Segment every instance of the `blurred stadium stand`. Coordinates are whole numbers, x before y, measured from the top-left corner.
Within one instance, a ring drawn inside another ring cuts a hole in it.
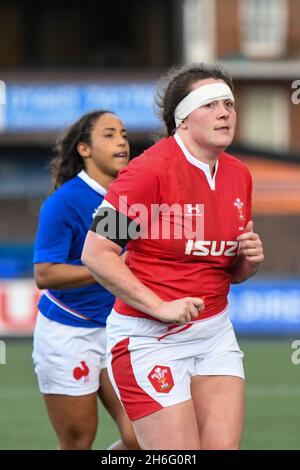
[[[49,165],[52,143],[60,130],[86,111],[97,108],[108,108],[120,113],[129,130],[133,157],[151,143],[150,134],[161,126],[153,111],[153,93],[155,80],[171,65],[201,61],[219,62],[233,74],[238,113],[238,123],[235,141],[230,150],[249,166],[254,180],[253,208],[256,231],[260,233],[265,243],[266,259],[258,278],[300,279],[300,265],[298,242],[300,235],[300,4],[299,0],[165,0],[133,0],[129,2],[97,2],[90,0],[68,2],[64,0],[42,3],[31,0],[3,0],[0,5],[0,79],[6,83],[6,104],[0,106],[0,279],[32,278],[31,256],[40,205],[50,188]]]

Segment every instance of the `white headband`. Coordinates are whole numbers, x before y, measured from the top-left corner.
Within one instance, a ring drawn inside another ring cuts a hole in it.
[[[201,86],[191,92],[180,101],[175,110],[174,115],[176,126],[177,128],[183,120],[193,111],[198,108],[213,101],[220,100],[231,99],[234,103],[234,98],[232,92],[230,88],[227,84],[223,83],[213,83]]]

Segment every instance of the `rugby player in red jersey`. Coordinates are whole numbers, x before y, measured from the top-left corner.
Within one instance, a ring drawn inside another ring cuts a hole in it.
[[[240,161],[224,152],[233,140],[236,123],[232,79],[226,72],[218,67],[201,64],[171,71],[160,96],[162,113],[168,135],[131,162],[111,186],[97,213],[86,240],[82,258],[97,279],[118,297],[107,324],[109,369],[110,378],[133,424],[141,449],[238,449],[242,437],[244,413],[244,386],[243,355],[237,343],[229,316],[227,296],[231,283],[239,283],[254,275],[263,259],[262,241],[254,231],[251,216],[251,199],[252,183],[249,171]],[[125,244],[127,248],[126,265],[122,263],[118,256]]]

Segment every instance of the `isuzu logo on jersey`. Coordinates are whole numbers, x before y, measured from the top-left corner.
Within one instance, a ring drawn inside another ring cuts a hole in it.
[[[188,240],[186,244],[185,254],[189,255],[202,256],[209,256],[207,255],[216,256],[234,256],[237,254],[239,242],[235,241],[214,241]]]

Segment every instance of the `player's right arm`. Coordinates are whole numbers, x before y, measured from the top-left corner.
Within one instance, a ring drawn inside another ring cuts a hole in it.
[[[82,255],[82,261],[90,270],[95,278],[108,290],[121,299],[127,304],[161,321],[168,322],[186,323],[198,317],[199,311],[203,311],[204,305],[203,299],[198,298],[188,297],[169,302],[165,302],[150,289],[140,282],[127,266],[120,258],[121,247],[116,243],[90,230],[87,235]]]
[[[44,262],[34,264],[34,275],[36,283],[39,289],[53,289],[57,290],[82,287],[88,285],[93,284],[97,282],[87,267],[60,263],[49,263]]]

